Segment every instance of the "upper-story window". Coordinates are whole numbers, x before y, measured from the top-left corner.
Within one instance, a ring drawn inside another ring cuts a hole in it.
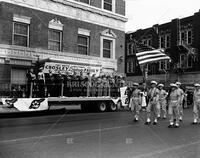
[[[145,46],[152,46],[152,39],[150,38],[146,39],[143,39],[142,42]]]
[[[192,44],[193,40],[193,34],[192,29],[184,29],[186,30],[181,30],[180,33],[180,40],[181,44],[183,41],[184,43],[189,45]]]
[[[77,40],[78,46],[78,54],[80,54],[89,55],[90,41],[90,31],[88,30],[83,29],[79,29],[78,32],[78,42]]]
[[[136,67],[135,60],[133,59],[129,59],[126,64],[127,64],[127,68],[125,69],[127,69],[127,73],[134,73],[136,69]]]
[[[162,70],[169,70],[170,68],[170,62],[166,60],[167,61],[160,61],[159,64],[159,68],[160,72]]]
[[[115,1],[117,0],[103,0],[102,7],[103,9],[108,11],[115,12]]]
[[[171,39],[170,38],[170,34],[166,34],[164,35],[160,35],[159,39],[160,43],[159,41],[160,45],[160,48],[170,48]]]
[[[180,57],[180,67],[183,68],[191,68],[193,65],[193,59],[192,55],[188,54],[181,54]]]
[[[30,18],[28,17],[18,15],[14,15],[13,18],[13,33],[12,44],[14,45],[28,47],[29,45],[29,40],[30,36],[29,34]]]
[[[127,55],[133,55],[134,53],[134,45],[132,43],[128,43],[127,46]]]
[[[115,55],[116,43],[115,45],[116,41],[115,40],[117,36],[115,34],[112,30],[108,29],[104,30],[101,34],[100,41],[100,57],[104,58],[108,58],[115,59]]]
[[[78,2],[87,3],[85,4],[90,4],[90,0],[78,0]]]
[[[63,29],[63,25],[60,21],[56,19],[52,19],[49,23],[48,39],[48,48],[49,50],[60,51],[62,50],[62,43]]]

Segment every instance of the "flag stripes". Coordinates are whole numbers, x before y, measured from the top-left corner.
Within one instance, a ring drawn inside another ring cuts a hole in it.
[[[165,54],[163,49],[154,49],[153,47],[149,47],[139,43],[135,43],[136,47],[136,56],[140,65],[141,65],[153,62],[164,60],[170,60],[170,57]]]

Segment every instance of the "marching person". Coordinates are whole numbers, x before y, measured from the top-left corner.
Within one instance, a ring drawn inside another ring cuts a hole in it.
[[[180,82],[176,82],[176,84],[178,88],[179,89],[177,89],[180,94],[181,98],[180,102],[178,103],[180,104],[179,107],[179,121],[181,122],[183,119],[183,105],[184,93],[182,89],[179,87],[181,87],[181,83]]]
[[[195,90],[193,95],[193,99],[194,107],[193,108],[194,120],[192,124],[196,125],[197,124],[198,124],[200,120],[199,119],[200,104],[200,84],[195,84],[194,87],[195,85]]]
[[[167,103],[166,98],[168,95],[168,94],[164,89],[163,90],[164,86],[163,84],[159,84],[158,87],[159,91],[159,95],[158,108],[158,118],[162,117],[161,116],[161,108],[163,112],[163,119],[166,119],[167,114],[166,107]]]
[[[141,107],[141,97],[140,92],[141,92],[138,88],[139,84],[137,83],[133,83],[133,90],[132,92],[130,101],[129,106],[131,108],[131,112],[136,115],[133,117],[135,117],[134,121],[137,122],[138,122],[139,118],[139,114]]]
[[[156,89],[157,82],[155,81],[151,81],[151,86],[150,90],[149,90],[147,95],[149,99],[148,105],[147,108],[147,120],[145,124],[148,125],[151,123],[151,112],[153,111],[154,122],[153,125],[157,125],[158,120],[157,122],[158,112],[157,107],[159,96],[159,92],[157,88]]]
[[[171,128],[176,127],[174,128],[179,128],[179,108],[181,100],[181,95],[178,89],[178,88],[177,84],[170,84],[171,90],[171,91],[169,95],[169,108],[168,110],[170,125],[167,127]],[[175,118],[176,121],[174,123],[174,116]]]

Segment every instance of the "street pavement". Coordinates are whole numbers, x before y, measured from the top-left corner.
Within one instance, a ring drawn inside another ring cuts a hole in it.
[[[192,109],[186,109],[184,120],[179,129],[171,129],[167,128],[168,124],[168,120],[161,120],[157,126],[152,125],[148,126],[144,125],[145,119],[144,111],[143,113],[140,122],[136,123],[133,122],[133,117],[130,112],[126,111],[101,113],[80,113],[70,114],[66,113],[61,115],[42,116],[17,118],[0,118],[0,158],[200,158],[200,125],[195,126],[190,124],[192,121]]]

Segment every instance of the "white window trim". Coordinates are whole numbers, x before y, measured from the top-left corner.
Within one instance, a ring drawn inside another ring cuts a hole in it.
[[[86,29],[79,28],[78,31],[78,33],[79,35],[90,36],[90,32],[92,32],[90,30],[86,30]]]
[[[89,3],[85,3],[80,1],[80,0],[77,1],[79,2],[87,5],[91,5],[91,0],[89,0]]]
[[[191,45],[193,42],[193,37],[192,39],[193,34],[192,29],[188,29],[186,35],[187,33],[187,39],[186,37],[187,43],[189,45]],[[188,39],[189,35],[188,37],[189,31],[191,31],[191,43],[188,42],[189,40]]]
[[[114,12],[115,14],[116,10],[116,0],[112,0],[112,11],[111,11],[104,9],[104,0],[102,0],[102,10],[106,11],[107,12]]]
[[[104,58],[103,55],[103,40],[106,39],[104,40],[108,40],[112,41],[111,48],[111,57],[107,59],[115,59],[115,54],[116,48],[115,50],[116,46],[116,40],[113,38],[102,36],[100,38],[100,57],[103,58]]]
[[[60,21],[56,19],[51,19],[53,20],[49,21],[49,26],[47,26],[51,29],[62,31],[63,31],[63,26],[64,26]]]
[[[14,22],[18,22],[27,24],[31,24],[30,23],[31,18],[29,17],[16,14],[13,15],[13,20]]]
[[[163,69],[161,67],[162,62],[166,62],[164,63],[165,65],[164,66],[165,70],[169,70],[171,68],[169,67],[168,69],[167,65],[169,61],[165,60],[166,61],[159,61],[159,71],[162,71]]]
[[[78,36],[83,36],[87,38],[87,54],[86,55],[89,55],[90,52],[90,36],[87,35],[84,35],[84,34],[78,34]],[[81,45],[77,42],[77,45],[79,47],[79,46],[83,46],[83,45]],[[79,54],[79,52],[78,52],[78,48],[77,48],[77,53]],[[85,46],[85,45],[84,46]]]

